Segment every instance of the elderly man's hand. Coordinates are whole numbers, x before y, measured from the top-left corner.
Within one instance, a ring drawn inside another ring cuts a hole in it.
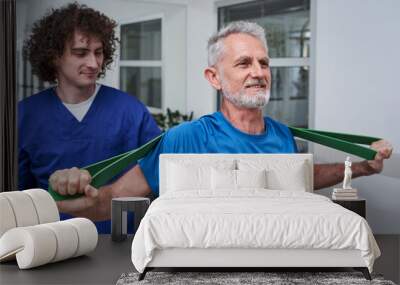
[[[84,211],[89,210],[94,207],[97,203],[98,197],[98,190],[90,185],[91,179],[90,173],[86,170],[81,170],[75,167],[69,169],[59,170],[53,173],[50,177],[49,181],[51,186],[54,191],[62,195],[84,194],[85,195],[77,199],[61,201],[57,202],[57,205],[60,211],[60,212],[74,214]]]
[[[381,140],[374,142],[371,146],[371,148],[377,151],[377,153],[374,160],[365,161],[366,169],[366,175],[370,175],[374,174],[379,173],[383,170],[383,163],[384,159],[388,159],[391,156],[393,149],[392,145],[387,141],[385,140]]]

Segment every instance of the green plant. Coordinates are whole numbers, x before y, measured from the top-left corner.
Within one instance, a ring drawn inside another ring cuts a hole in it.
[[[164,131],[168,130],[170,128],[180,124],[181,123],[187,121],[191,121],[193,118],[193,111],[189,114],[185,114],[179,113],[181,112],[177,110],[175,111],[171,111],[171,109],[167,108],[166,113],[166,114],[162,113],[152,114],[158,126]]]

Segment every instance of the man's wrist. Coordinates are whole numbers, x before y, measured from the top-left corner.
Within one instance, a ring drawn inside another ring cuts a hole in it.
[[[375,174],[375,170],[370,166],[367,160],[364,160],[364,161],[353,163],[354,167],[352,170],[353,172],[353,177],[365,176],[369,176],[373,174]]]
[[[106,186],[100,187],[98,191],[99,196],[98,199],[98,203],[97,208],[99,216],[102,219],[110,219],[111,217],[111,201],[113,196],[111,184]]]

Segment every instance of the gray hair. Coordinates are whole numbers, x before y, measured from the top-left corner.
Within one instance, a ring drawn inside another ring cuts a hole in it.
[[[208,53],[208,65],[211,66],[215,65],[221,57],[223,50],[223,40],[227,37],[232,34],[246,34],[254,37],[260,40],[267,50],[267,42],[265,34],[265,30],[259,25],[255,23],[251,22],[241,21],[236,21],[238,22],[233,22],[218,31],[209,39],[207,47]]]

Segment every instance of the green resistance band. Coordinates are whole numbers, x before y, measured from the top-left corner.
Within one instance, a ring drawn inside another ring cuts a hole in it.
[[[294,136],[323,145],[369,160],[373,160],[376,154],[376,151],[366,147],[358,145],[359,144],[369,145],[376,141],[380,140],[380,138],[348,134],[330,132],[301,128],[289,127],[289,128]],[[87,170],[92,177],[91,185],[96,188],[104,185],[111,179],[123,171],[126,167],[142,158],[153,149],[164,134],[161,134],[141,147],[96,163],[82,168]],[[56,192],[49,186],[48,190],[55,201],[79,198],[83,194],[69,195],[61,195]]]
[[[374,150],[360,145],[358,144],[370,145],[374,142],[382,139],[381,138],[365,136],[349,134],[341,133],[330,132],[315,130],[305,128],[301,128],[289,127],[289,128],[294,136],[310,141],[336,149],[368,160],[373,160],[375,157],[377,152]]]
[[[121,154],[96,163],[90,165],[82,168],[87,170],[90,174],[92,178],[91,185],[96,188],[104,185],[111,179],[123,171],[126,167],[142,158],[153,149],[160,139],[162,138],[163,134],[161,134],[137,149],[126,152]],[[58,201],[78,198],[84,194],[66,195],[61,195],[53,190],[49,183],[48,193],[49,192],[55,201]]]

